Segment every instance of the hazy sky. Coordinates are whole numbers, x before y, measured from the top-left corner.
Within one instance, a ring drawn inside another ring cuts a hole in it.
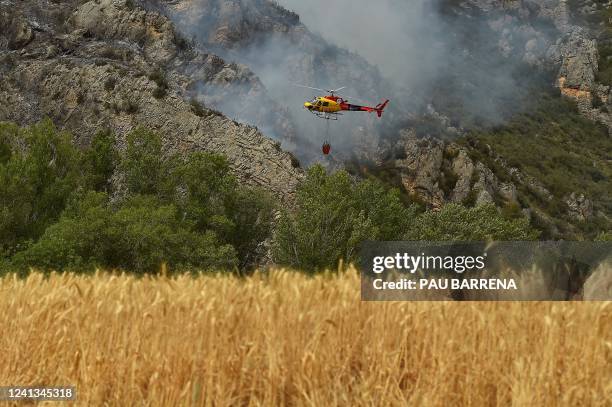
[[[299,14],[303,23],[313,31],[324,36],[327,41],[356,52],[378,67],[385,76],[396,79],[401,77],[407,79],[412,75],[424,75],[439,56],[440,50],[435,47],[435,30],[437,26],[437,18],[434,13],[429,13],[427,6],[432,4],[433,0],[307,0],[278,0],[279,4]]]

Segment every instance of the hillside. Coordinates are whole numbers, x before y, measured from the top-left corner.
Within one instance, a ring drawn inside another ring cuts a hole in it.
[[[387,7],[398,14],[405,13],[410,24],[398,26],[391,20],[379,29],[384,35],[398,35],[399,41],[352,41],[352,35],[331,35],[313,19],[282,7],[301,7],[299,2],[256,0],[115,0],[25,1],[1,0],[0,21],[7,29],[0,33],[0,122],[16,123],[21,130],[9,130],[7,137],[38,132],[25,128],[49,118],[56,128],[68,131],[74,145],[84,152],[91,151],[96,135],[108,131],[118,154],[124,161],[128,136],[143,127],[161,137],[163,162],[190,161],[197,152],[217,153],[225,157],[239,184],[271,192],[276,201],[275,220],[304,216],[296,206],[297,191],[307,178],[301,167],[319,163],[330,173],[347,169],[356,192],[350,191],[350,213],[366,208],[368,232],[379,238],[398,238],[412,235],[406,230],[376,235],[375,231],[386,227],[373,203],[353,201],[362,187],[380,193],[379,184],[359,184],[370,177],[398,190],[399,200],[423,220],[449,206],[457,218],[497,207],[496,222],[520,225],[518,236],[577,240],[600,238],[612,229],[612,158],[609,36],[611,23],[606,1],[500,1],[496,0],[388,2]],[[349,86],[346,91],[373,102],[385,96],[393,101],[382,119],[355,114],[329,126],[309,116],[301,106],[313,94],[296,90],[295,83],[319,86]],[[132,194],[124,167],[113,166],[102,193],[107,193],[113,210]],[[177,181],[172,199],[157,190],[156,200],[181,207],[187,177]],[[350,34],[351,15],[335,4],[327,12]],[[331,157],[321,157],[319,145],[328,138],[334,147]],[[327,188],[323,185],[300,198],[308,204]],[[15,139],[6,146],[16,158],[25,148]],[[50,222],[59,221],[65,207],[52,208]],[[333,205],[318,201],[322,217],[327,218]],[[211,220],[204,222],[222,236],[224,227]],[[25,241],[43,236],[43,230],[20,236]],[[380,205],[398,205],[395,196]],[[87,185],[87,174],[73,185]],[[259,243],[269,248],[271,235]]]
[[[50,117],[56,125],[72,131],[77,145],[88,146],[94,134],[105,129],[113,131],[120,139],[118,145],[122,146],[125,135],[142,124],[164,136],[164,151],[171,152],[207,151],[225,154],[239,178],[247,184],[266,188],[283,201],[290,201],[301,174],[297,160],[281,149],[279,143],[267,138],[255,127],[238,123],[198,103],[189,89],[200,83],[211,84],[223,83],[226,88],[231,88],[230,83],[252,83],[255,88],[260,85],[246,67],[226,62],[215,54],[205,54],[193,48],[165,16],[158,13],[145,11],[130,1],[105,0],[84,2],[75,0],[63,2],[45,1],[3,1],[0,5],[0,22],[9,29],[0,33],[0,71],[0,121],[10,121],[25,125]]]
[[[422,6],[425,20],[437,23],[434,28],[413,33],[424,34],[423,41],[435,40],[444,55],[425,42],[425,55],[434,54],[432,73],[427,73],[420,82],[399,76],[385,77],[372,62],[336,46],[334,37],[315,33],[297,15],[278,7],[275,3],[262,1],[226,2],[225,1],[163,1],[180,28],[203,44],[219,49],[223,55],[247,63],[261,79],[268,93],[296,107],[287,109],[288,118],[295,125],[297,141],[287,146],[307,162],[312,161],[312,138],[321,139],[324,128],[302,118],[301,101],[290,83],[327,84],[350,84],[350,91],[368,97],[384,94],[393,99],[392,108],[382,124],[354,118],[334,127],[335,160],[342,160],[354,174],[365,176],[373,174],[403,189],[408,197],[434,210],[449,202],[472,204],[495,203],[510,216],[527,216],[549,238],[589,239],[612,227],[610,207],[611,173],[609,153],[612,142],[604,127],[589,122],[602,123],[612,135],[612,116],[608,112],[610,87],[605,79],[607,70],[606,37],[608,22],[605,2],[585,2],[581,5],[559,1],[537,2],[501,1],[435,2],[430,6]],[[564,168],[551,164],[534,164],[530,151],[539,151],[541,160],[574,164]],[[410,73],[415,62],[407,55],[405,71]],[[555,133],[553,137],[538,138],[539,132]],[[328,166],[338,168],[338,162],[322,160]],[[329,9],[330,14],[343,10],[341,5]],[[400,12],[406,11],[404,6],[390,2]],[[496,137],[507,124],[507,136]],[[280,2],[301,9],[294,1]],[[386,60],[372,61],[384,67]],[[426,65],[416,72],[426,74]],[[562,156],[549,153],[561,150]],[[566,151],[567,144],[577,145]],[[360,27],[343,27],[350,31]]]

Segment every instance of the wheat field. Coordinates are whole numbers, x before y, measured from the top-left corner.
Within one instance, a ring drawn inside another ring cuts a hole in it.
[[[365,303],[360,301],[358,274],[354,271],[311,278],[298,273],[276,271],[247,278],[220,276],[135,277],[106,273],[90,275],[52,274],[47,278],[37,272],[22,280],[10,275],[0,279],[0,385],[74,385],[77,389],[77,402],[70,405],[155,406],[303,405],[308,406],[399,405],[452,406],[514,405],[521,406],[609,406],[612,399],[612,305],[608,303],[477,303],[411,302]]]

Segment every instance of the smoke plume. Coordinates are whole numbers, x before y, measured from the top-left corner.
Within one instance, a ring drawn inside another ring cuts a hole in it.
[[[328,139],[345,152],[377,147],[381,139],[395,137],[400,128],[413,125],[425,116],[443,117],[443,126],[454,129],[474,123],[498,123],[524,106],[539,57],[544,53],[549,41],[549,27],[536,27],[512,10],[494,8],[485,13],[469,1],[435,0],[279,0],[278,4],[299,14],[299,21],[284,21],[292,18],[273,8],[272,20],[285,24],[289,29],[248,30],[268,22],[269,15],[262,14],[262,10],[270,11],[271,2],[260,0],[242,0],[212,13],[211,0],[195,0],[174,16],[180,28],[203,44],[213,44],[211,49],[226,59],[246,64],[262,82],[270,99],[263,102],[272,110],[279,111],[290,125],[262,122],[261,115],[252,118],[249,109],[241,111],[240,120],[255,121],[306,161],[313,157],[299,147],[314,145]],[[303,109],[303,103],[318,93],[295,87],[295,83],[324,88],[346,86],[345,95],[358,98],[350,102],[375,105],[383,98],[390,98],[392,102],[382,121],[368,114],[348,113],[337,122],[326,123],[313,117]],[[220,46],[216,40],[229,27],[246,27],[247,37],[230,37],[229,46]],[[214,88],[201,89],[207,100],[213,100]],[[234,103],[219,103],[219,108],[230,112]],[[277,129],[293,128],[290,140]],[[220,19],[225,26],[219,27]]]

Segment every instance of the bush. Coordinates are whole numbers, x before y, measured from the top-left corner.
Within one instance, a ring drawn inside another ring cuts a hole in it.
[[[138,128],[127,135],[125,152],[120,158],[118,167],[124,176],[129,191],[133,194],[150,194],[157,195],[170,193],[172,179],[171,181],[168,175],[173,165],[168,160],[164,160],[162,152],[162,143],[161,138],[154,133],[143,128]]]
[[[163,203],[175,205],[180,211],[184,219],[192,224],[196,231],[203,234],[210,229],[223,241],[231,244],[236,248],[242,267],[248,266],[253,258],[253,251],[270,233],[273,203],[272,198],[262,191],[247,189],[240,186],[233,175],[226,159],[220,155],[201,152],[192,153],[184,159],[169,154],[163,159],[161,138],[153,133],[140,128],[128,135],[125,154],[121,158],[119,167],[123,174],[130,193],[156,195]]]
[[[104,89],[108,92],[110,92],[114,90],[116,85],[117,80],[115,78],[111,77],[109,77],[104,83]]]
[[[153,96],[157,99],[162,99],[166,97],[167,93],[167,88],[158,87],[152,92]]]
[[[27,128],[20,129],[13,125],[0,123],[0,250],[12,252],[26,245],[28,241],[37,239],[49,225],[57,219],[64,208],[70,193],[83,185],[79,162],[79,152],[71,143],[71,138],[69,134],[57,131],[49,119],[38,124]]]
[[[107,200],[107,195],[103,193],[92,193],[87,194],[82,200],[76,197],[57,223],[50,226],[39,240],[26,250],[16,254],[13,259],[15,264],[22,266],[61,270],[71,267],[81,269],[86,266],[101,266],[107,264],[105,260],[111,241],[105,234],[110,218],[110,209],[106,206]]]
[[[229,205],[232,220],[234,227],[227,236],[227,241],[231,242],[237,253],[239,261],[239,268],[242,270],[249,270],[256,266],[258,261],[267,254],[267,248],[261,244],[270,237],[272,231],[273,211],[275,204],[273,198],[268,194],[262,190],[247,188],[240,188],[236,190],[235,195]]]
[[[392,240],[401,237],[415,215],[415,209],[403,207],[398,190],[387,190],[377,181],[363,181],[355,184],[344,170],[328,176],[324,168],[318,165],[310,169],[297,194],[297,211],[293,213],[284,212],[279,222],[272,254],[276,262],[308,271],[316,271],[335,267],[340,259],[351,261],[355,260],[357,245],[365,240]]]
[[[241,187],[231,173],[228,163],[222,156],[206,153],[194,153],[181,157],[162,152],[162,140],[157,134],[138,128],[126,136],[126,147],[122,155],[117,154],[114,135],[108,131],[97,134],[87,149],[78,150],[71,144],[69,135],[57,131],[48,120],[38,125],[24,129],[0,122],[0,264],[11,263],[22,268],[33,266],[45,269],[91,269],[98,266],[142,272],[157,271],[162,261],[178,269],[248,269],[262,252],[262,243],[270,235],[273,201],[265,192]],[[111,203],[109,197],[113,193],[110,178],[117,171],[125,182],[127,192]]]
[[[153,92],[153,96],[158,99],[162,99],[167,95],[167,91],[169,88],[169,84],[165,73],[162,69],[158,69],[149,75],[149,79],[156,83],[157,87]]]
[[[445,205],[440,212],[428,211],[418,217],[414,225],[403,237],[408,240],[443,241],[470,241],[493,240],[507,241],[518,240],[536,240],[540,234],[530,228],[528,219],[524,218],[508,220],[501,215],[493,204],[469,208],[456,204]]]
[[[112,216],[108,235],[117,247],[111,252],[115,258],[108,262],[112,265],[129,270],[144,271],[156,271],[163,262],[182,269],[189,268],[224,270],[233,269],[238,265],[235,250],[231,245],[221,243],[213,231],[208,230],[198,234],[189,222],[182,219],[180,211],[173,205],[163,205],[153,197],[138,196],[131,199]]]
[[[95,135],[89,148],[83,153],[82,166],[85,170],[87,175],[86,185],[93,190],[98,191],[110,192],[110,181],[111,177],[115,171],[119,158],[115,144],[115,138],[109,129]]]
[[[57,223],[48,228],[40,240],[26,250],[15,256],[15,263],[22,266],[32,266],[44,269],[76,269],[81,270],[99,266],[116,268],[139,272],[157,272],[163,262],[183,269],[196,268],[200,270],[213,269],[217,270],[232,269],[238,265],[235,251],[231,245],[220,243],[213,232],[197,233],[191,228],[188,222],[183,221],[177,208],[172,205],[163,205],[151,196],[134,196],[119,209],[114,212],[109,205],[106,193],[89,192],[83,197],[75,198],[73,205],[68,208]]]
[[[194,98],[195,99],[191,99],[190,103],[191,107],[193,113],[200,117],[202,117],[206,116],[206,112],[203,106],[198,100]]]

